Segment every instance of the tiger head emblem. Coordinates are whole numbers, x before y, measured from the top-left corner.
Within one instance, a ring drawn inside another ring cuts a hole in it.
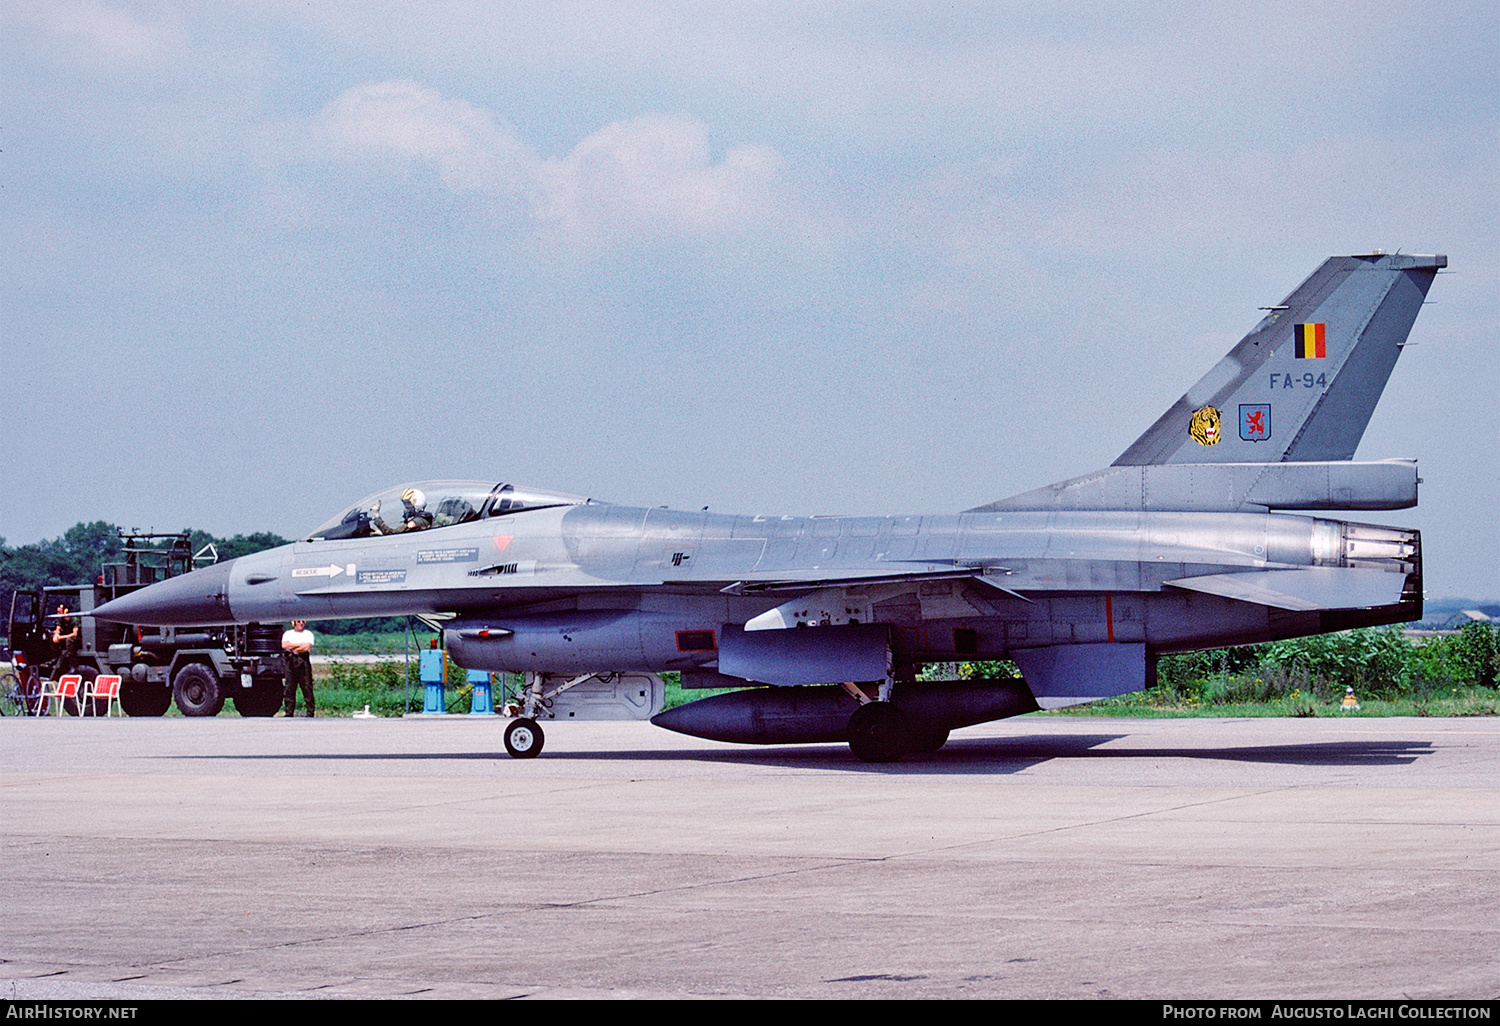
[[[1201,445],[1210,446],[1218,444],[1221,437],[1221,416],[1219,411],[1211,405],[1206,405],[1192,413],[1188,434]]]

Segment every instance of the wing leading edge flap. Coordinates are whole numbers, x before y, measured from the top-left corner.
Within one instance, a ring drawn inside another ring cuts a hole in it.
[[[845,571],[821,571],[817,576],[787,577],[784,571],[756,576],[748,576],[720,589],[724,594],[743,595],[764,592],[807,591],[811,589],[834,587],[871,587],[894,583],[908,583],[977,577],[986,573],[1003,572],[1003,568],[974,566],[955,569],[942,563],[927,562],[919,565],[923,568],[891,573],[872,574],[867,567],[852,568]],[[693,582],[668,580],[665,584],[687,584]]]
[[[1171,586],[1287,610],[1302,611],[1329,609],[1375,608],[1399,603],[1406,579],[1406,575],[1383,570],[1337,567],[1311,567],[1295,569],[1252,571],[1187,578],[1164,582]]]
[[[1144,643],[1125,644],[1103,643],[1052,646],[1012,650],[1011,657],[1021,671],[1026,682],[1041,709],[1055,709],[1140,690],[1147,686],[1147,663]]]

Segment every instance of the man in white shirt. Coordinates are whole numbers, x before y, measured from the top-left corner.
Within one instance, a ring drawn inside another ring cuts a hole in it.
[[[284,632],[281,645],[286,666],[284,701],[284,717],[291,717],[295,715],[297,689],[300,685],[305,700],[306,716],[312,717],[315,712],[310,656],[310,652],[315,642],[314,634],[307,630],[305,620],[293,621],[292,629]]]

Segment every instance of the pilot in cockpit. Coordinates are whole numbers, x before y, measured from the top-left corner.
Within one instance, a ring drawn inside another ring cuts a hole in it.
[[[426,529],[432,526],[433,514],[426,510],[426,496],[420,489],[408,488],[401,493],[402,510],[400,519],[397,524],[388,524],[380,517],[381,501],[377,499],[370,509],[369,525],[372,534],[394,534],[406,531],[417,531]]]

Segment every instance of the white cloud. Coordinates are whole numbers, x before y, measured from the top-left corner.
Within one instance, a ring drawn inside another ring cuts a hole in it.
[[[319,113],[314,131],[335,148],[351,154],[389,155],[433,165],[449,190],[509,194],[524,190],[534,177],[537,157],[490,112],[460,99],[445,98],[434,90],[405,79],[360,85],[344,92]]]
[[[452,191],[526,198],[535,227],[546,233],[583,243],[728,231],[782,223],[787,206],[779,188],[785,161],[774,148],[758,144],[731,148],[715,161],[706,127],[699,121],[682,116],[652,115],[613,122],[582,140],[563,158],[543,158],[496,115],[465,100],[448,97],[409,79],[363,84],[347,90],[323,108],[314,121],[313,136],[336,154],[363,159],[406,161],[435,168],[444,187]]]
[[[538,171],[545,199],[537,214],[543,222],[577,236],[601,237],[626,232],[670,234],[748,227],[777,217],[776,184],[784,163],[776,150],[765,146],[743,146],[728,151],[721,162],[713,162],[705,126],[693,120],[663,116],[648,116],[611,124],[581,141],[565,158],[546,161]]]
[[[180,53],[187,43],[181,28],[166,22],[150,23],[123,9],[89,0],[47,0],[41,4],[24,3],[16,10],[17,14],[41,28],[48,34],[69,44],[87,60],[133,64],[159,64]]]

